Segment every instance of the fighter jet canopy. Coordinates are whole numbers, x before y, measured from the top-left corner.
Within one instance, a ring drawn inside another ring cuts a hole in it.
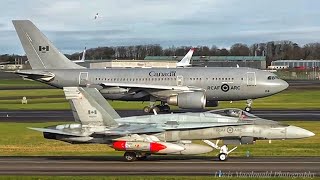
[[[240,109],[234,108],[229,108],[225,109],[222,109],[207,111],[207,113],[218,114],[222,116],[233,117],[238,117],[243,119],[244,118],[253,119],[258,118],[258,117],[254,115]]]

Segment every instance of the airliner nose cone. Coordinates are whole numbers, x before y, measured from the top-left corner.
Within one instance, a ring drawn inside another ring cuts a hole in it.
[[[290,139],[293,138],[293,139],[296,138],[305,138],[314,136],[315,134],[312,132],[302,128],[294,126],[290,126],[286,128],[286,138]]]

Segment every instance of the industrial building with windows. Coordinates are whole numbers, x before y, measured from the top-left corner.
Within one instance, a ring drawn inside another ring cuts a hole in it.
[[[274,67],[276,69],[280,69],[276,67],[296,68],[316,68],[320,67],[320,60],[278,60],[271,62],[271,67]]]

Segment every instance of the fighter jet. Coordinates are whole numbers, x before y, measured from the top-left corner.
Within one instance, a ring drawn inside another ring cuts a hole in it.
[[[12,20],[23,47],[26,53],[31,66],[33,70],[20,70],[15,73],[25,78],[45,83],[58,88],[79,86],[82,87],[94,87],[98,89],[106,99],[129,101],[150,101],[150,105],[143,108],[145,112],[160,111],[170,111],[169,105],[175,105],[181,108],[190,109],[202,109],[206,107],[214,107],[218,106],[218,101],[225,101],[248,100],[269,96],[280,92],[284,90],[288,87],[288,83],[280,79],[274,74],[256,69],[241,67],[237,68],[233,67],[201,67],[179,68],[126,68],[118,69],[114,68],[110,69],[87,69],[74,63],[62,54],[58,50],[32,22],[28,20]],[[247,111],[251,110],[252,101],[248,101],[246,109]],[[156,101],[161,101],[160,105],[156,105]]]
[[[98,90],[94,88],[72,87],[65,87],[64,91],[66,98],[71,105],[76,124],[66,124],[54,126],[46,128],[29,128],[31,129],[43,132],[44,138],[63,141],[71,143],[89,143],[106,144],[118,151],[125,151],[124,156],[127,161],[133,161],[137,159],[143,159],[152,154],[166,154],[185,155],[200,154],[210,152],[214,148],[219,150],[219,159],[223,161],[226,160],[229,154],[237,148],[229,150],[227,145],[232,144],[252,144],[257,140],[286,139],[290,139],[305,138],[314,136],[314,133],[298,127],[278,123],[274,121],[262,119],[239,109],[230,109],[214,110],[202,113],[165,114],[161,115],[153,115],[137,116],[121,118],[117,113],[103,97]],[[204,140],[209,146],[192,143],[193,140]],[[223,140],[223,146],[219,147],[217,143],[210,142],[212,140]]]

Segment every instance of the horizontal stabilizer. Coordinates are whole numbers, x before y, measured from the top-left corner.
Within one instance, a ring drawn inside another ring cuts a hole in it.
[[[51,73],[52,72],[47,72],[40,70],[34,70],[30,71],[26,70],[18,70],[14,72],[14,73],[19,75],[23,77],[28,77],[34,79],[41,79],[47,81],[49,81],[55,77],[55,74]]]
[[[73,136],[85,137],[89,135],[87,134],[78,134],[65,132],[60,130],[45,128],[36,128],[28,127],[28,129],[29,129],[42,132],[56,134],[64,135]]]

